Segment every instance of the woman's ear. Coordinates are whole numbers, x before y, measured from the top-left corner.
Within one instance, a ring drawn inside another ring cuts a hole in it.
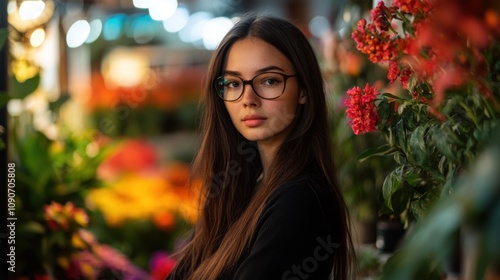
[[[307,97],[304,92],[303,89],[300,93],[299,100],[299,104],[305,104],[307,99]]]

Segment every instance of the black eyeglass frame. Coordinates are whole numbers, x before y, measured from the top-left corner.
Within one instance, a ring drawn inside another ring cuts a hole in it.
[[[213,84],[217,93],[218,96],[223,100],[229,102],[233,102],[239,100],[243,94],[245,90],[245,87],[247,84],[250,85],[253,91],[259,98],[267,100],[271,100],[276,99],[283,95],[284,92],[286,88],[286,83],[289,78],[294,77],[298,77],[298,75],[297,74],[289,75],[283,73],[277,72],[264,72],[258,74],[251,79],[249,80],[245,80],[240,77],[235,77],[241,80],[243,86],[240,94],[237,98],[229,100],[225,99],[220,92],[218,86],[218,81],[221,79],[225,79],[223,75],[216,78]],[[275,97],[269,98],[263,97],[255,90],[253,82],[254,82],[255,78],[259,76],[265,74],[269,74],[267,73],[273,74],[277,74],[282,76],[284,80],[283,83],[284,83],[282,92],[277,96]]]

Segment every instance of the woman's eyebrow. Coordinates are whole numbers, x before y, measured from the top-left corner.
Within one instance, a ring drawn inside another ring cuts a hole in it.
[[[286,72],[281,68],[277,66],[273,65],[272,66],[268,66],[257,70],[255,73],[261,73],[273,70],[278,70],[282,72]],[[241,76],[241,73],[237,71],[227,70],[223,72],[225,73],[224,74],[234,75],[237,76]]]

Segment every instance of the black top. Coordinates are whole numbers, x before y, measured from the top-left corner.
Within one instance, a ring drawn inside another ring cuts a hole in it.
[[[339,245],[339,236],[340,226],[335,201],[322,172],[317,168],[309,168],[304,174],[294,181],[289,182],[277,189],[269,199],[260,218],[249,248],[238,263],[235,271],[228,272],[219,280],[267,280],[282,279],[297,280],[301,279],[318,280],[328,279],[332,269],[335,250]]]

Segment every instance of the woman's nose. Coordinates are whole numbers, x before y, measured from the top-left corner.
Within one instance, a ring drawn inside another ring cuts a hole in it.
[[[243,90],[242,99],[243,105],[246,106],[259,106],[260,104],[260,99],[256,93],[251,85],[252,84],[246,84]]]

